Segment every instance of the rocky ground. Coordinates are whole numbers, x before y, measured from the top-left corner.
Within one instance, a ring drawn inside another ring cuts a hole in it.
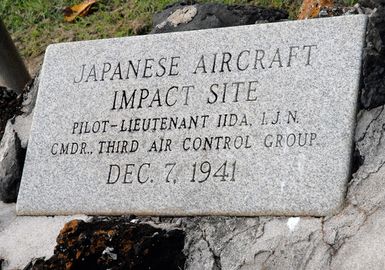
[[[326,217],[256,217],[252,218],[236,217],[112,217],[62,216],[48,217],[16,217],[14,203],[0,203],[0,264],[5,269],[181,269],[233,270],[262,269],[385,269],[385,190],[384,185],[385,165],[385,138],[384,134],[385,112],[385,2],[381,0],[365,0],[353,8],[336,7],[320,9],[318,16],[342,15],[348,13],[364,13],[369,15],[369,25],[366,39],[367,43],[364,55],[360,104],[355,135],[355,151],[352,177],[349,183],[344,207],[335,215]],[[38,82],[38,77],[33,84],[24,90],[24,95],[17,98],[11,95],[1,99],[0,110],[8,110],[8,117],[15,114],[8,122],[0,145],[0,199],[5,202],[15,202],[26,147]],[[154,18],[153,33],[187,30],[280,20],[288,17],[285,11],[254,8],[231,7],[219,5],[189,5],[185,3],[172,6]]]

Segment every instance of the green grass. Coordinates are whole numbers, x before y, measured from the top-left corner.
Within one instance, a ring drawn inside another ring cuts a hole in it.
[[[90,39],[125,36],[145,32],[149,29],[150,23],[150,14],[161,9],[172,1],[139,1],[141,0],[127,1],[116,0],[108,1],[99,1],[93,8],[93,13],[87,17],[79,18],[73,23],[64,22],[63,12],[63,8],[81,2],[77,0],[0,0],[0,14],[22,53],[23,57],[33,57],[42,53],[47,45],[55,42]]]
[[[168,5],[175,2],[176,0],[101,0],[93,7],[93,12],[88,16],[82,18],[78,18],[75,22],[69,23],[64,21],[63,12],[64,7],[80,3],[82,0],[0,0],[0,15],[12,36],[23,57],[28,59],[36,57],[42,54],[47,46],[51,43],[67,41],[84,40],[113,37],[118,37],[136,34],[142,34],[148,32],[151,26],[151,18],[152,14],[163,9]],[[212,0],[202,0],[201,2],[215,2],[229,4],[250,4],[271,7],[283,8],[289,11],[291,17],[295,17],[302,2],[302,0]],[[354,2],[357,0],[343,0],[347,2]]]

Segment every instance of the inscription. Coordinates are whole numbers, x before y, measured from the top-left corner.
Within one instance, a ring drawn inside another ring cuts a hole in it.
[[[220,136],[183,136],[177,139],[160,136],[147,142],[136,140],[99,140],[93,147],[84,142],[55,142],[50,149],[53,156],[72,155],[124,155],[131,156],[142,153],[169,153],[174,151],[182,153],[232,151],[254,151],[261,146],[266,149],[280,148],[315,147],[320,139],[317,133],[304,129],[294,133],[273,132],[268,130],[268,126],[292,126],[300,129],[301,110],[297,108],[285,110],[258,111],[258,106],[254,114],[238,112],[234,113],[200,114],[181,116],[163,116],[140,118],[120,118],[97,120],[81,120],[73,122],[71,130],[72,135],[90,135],[94,134],[107,135],[128,133],[133,134],[140,133],[163,134],[180,130],[213,130],[246,128],[244,132],[234,135],[221,134]],[[173,77],[187,72],[193,76],[201,74],[227,73],[278,68],[291,68],[312,66],[321,46],[317,44],[303,44],[266,50],[257,48],[238,51],[227,51],[200,55],[196,57],[191,70],[182,69],[186,64],[184,58],[178,55],[156,58],[147,58],[98,64],[81,64],[79,77],[74,77],[73,84],[119,80]],[[152,89],[145,84],[137,87],[111,91],[111,102],[110,111],[118,113],[122,111],[155,110],[165,107],[186,107],[204,104],[208,107],[224,104],[244,103],[257,104],[263,102],[260,96],[265,90],[263,81],[257,80],[215,82],[199,88],[195,85],[159,85]],[[153,183],[155,177],[145,177],[150,170],[155,173],[161,169],[149,163],[131,163],[123,165],[113,164],[109,165],[107,184],[124,183],[133,183],[134,179],[139,183]],[[242,164],[241,160],[225,161],[216,172],[212,160],[193,164],[191,182],[203,183],[211,177],[221,176],[223,180],[230,174],[232,182],[235,178],[235,163]],[[258,126],[267,130],[257,135],[246,132]],[[176,162],[165,164],[172,170],[167,173],[166,182],[170,182],[169,178],[173,169],[178,166]],[[232,173],[227,172],[230,163],[234,164]],[[203,180],[196,180],[199,174],[204,176]]]
[[[246,49],[239,51],[230,51],[214,53],[210,55],[199,55],[194,62],[194,69],[188,72],[192,74],[238,72],[240,71],[279,68],[289,68],[295,66],[302,65],[306,66],[311,65],[314,56],[317,52],[317,44],[306,44],[302,45],[296,45],[287,47],[266,49],[254,48]],[[181,56],[171,56],[170,57],[135,59],[131,59],[124,61],[119,61],[114,63],[108,62],[101,64],[82,64],[79,69],[78,76],[74,76],[73,84],[101,81],[100,82],[106,81],[154,78],[158,78],[170,76],[178,76],[180,72],[180,68]]]
[[[207,181],[218,181],[222,182],[229,181],[236,182],[236,161],[230,162],[226,160],[222,163],[218,162],[203,161],[194,163],[190,166],[181,165],[176,162],[167,163],[162,166],[156,167],[149,162],[146,162],[138,164],[134,163],[124,164],[110,164],[109,166],[106,184],[149,184],[153,183],[157,180],[164,183],[181,184],[184,182],[197,183],[201,184]],[[175,172],[180,168],[184,169],[182,174],[175,175]],[[163,175],[159,176],[159,172],[163,172]]]

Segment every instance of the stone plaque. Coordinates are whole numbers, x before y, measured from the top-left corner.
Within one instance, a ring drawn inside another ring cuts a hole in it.
[[[341,206],[350,172],[352,146],[366,17],[359,15],[340,17],[165,34],[57,44],[49,46],[46,52],[27,155],[17,206],[18,215],[84,214],[196,215],[328,215]]]

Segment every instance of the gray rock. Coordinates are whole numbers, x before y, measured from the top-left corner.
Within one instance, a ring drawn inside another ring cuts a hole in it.
[[[37,96],[39,81],[39,73],[34,79],[33,83],[24,91],[23,98],[22,107],[21,105],[20,111],[15,117],[10,120],[14,126],[14,128],[20,138],[22,147],[25,149],[27,148],[31,125],[32,124],[33,110],[35,106]]]
[[[288,18],[288,14],[285,10],[277,9],[272,9],[247,5],[246,6],[215,4],[211,3],[205,4],[196,4],[190,1],[191,2],[182,2],[169,6],[163,11],[154,15],[153,18],[153,25],[154,27],[151,33],[162,33],[178,31],[183,31],[234,26],[252,24],[259,22],[273,22],[286,19]]]
[[[338,254],[332,261],[331,265],[332,269],[344,270],[359,269],[368,269],[379,270],[384,269],[385,260],[384,257],[385,249],[383,244],[385,240],[384,228],[385,226],[385,213],[384,209],[379,209],[378,211],[368,216],[366,222],[361,226],[355,235],[345,239],[344,241],[344,245],[339,249]]]
[[[24,93],[22,106],[19,112],[7,122],[3,137],[0,144],[0,200],[7,203],[16,202],[24,163],[26,150],[28,141],[34,106],[38,89],[38,84],[39,80],[37,76],[34,83],[25,89]]]
[[[22,149],[20,139],[19,139],[10,122],[8,122],[5,132],[0,144],[0,200],[8,203],[15,202],[17,197],[18,192],[20,183],[25,156],[25,151],[26,150]]]

